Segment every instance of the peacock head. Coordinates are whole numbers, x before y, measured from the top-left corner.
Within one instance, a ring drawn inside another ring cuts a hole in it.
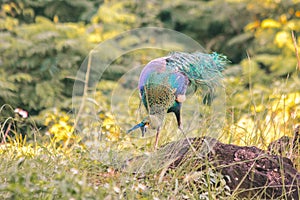
[[[161,127],[163,119],[160,117],[156,115],[150,115],[146,117],[141,122],[130,129],[126,132],[129,133],[139,128],[140,128],[142,133],[142,137],[144,137],[144,135],[150,127],[150,129],[153,129],[157,130]]]

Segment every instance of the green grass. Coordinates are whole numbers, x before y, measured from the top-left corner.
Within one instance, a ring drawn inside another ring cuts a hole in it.
[[[212,168],[199,172],[192,166],[192,162],[187,162],[178,169],[167,171],[165,168],[153,169],[139,174],[131,173],[133,170],[117,171],[112,167],[103,164],[103,162],[91,158],[91,153],[79,147],[75,147],[69,152],[58,150],[49,151],[49,147],[39,147],[34,155],[20,155],[16,156],[16,151],[8,147],[0,155],[1,161],[0,165],[1,169],[0,178],[1,182],[0,191],[0,199],[106,199],[155,199],[153,198],[164,199],[172,198],[179,199],[185,199],[187,198],[198,199],[200,195],[209,199],[222,199],[222,196],[228,196],[228,189],[221,174],[215,173]]]
[[[154,137],[150,130],[146,138],[141,139],[139,130],[131,135],[126,135],[124,130],[134,125],[139,120],[136,113],[138,106],[137,98],[133,96],[127,101],[132,107],[118,103],[120,114],[115,120],[109,119],[119,126],[124,126],[119,135],[117,134],[115,139],[111,140],[105,139],[110,129],[106,128],[102,140],[96,141],[97,137],[83,138],[89,129],[84,130],[79,134],[82,138],[77,140],[71,140],[69,145],[65,146],[63,141],[54,140],[54,135],[47,135],[41,131],[37,131],[35,123],[29,123],[29,139],[21,138],[17,130],[12,130],[14,137],[0,145],[0,199],[124,199],[239,199],[238,195],[241,191],[234,191],[231,195],[225,181],[226,177],[215,171],[214,167],[209,162],[205,162],[201,165],[194,166],[194,158],[190,158],[176,169],[168,169],[168,165],[172,160],[167,161],[160,157],[156,157],[148,152],[153,152]],[[278,100],[262,102],[263,109],[270,110],[271,105],[278,105],[278,109],[271,112],[256,112],[249,117],[240,116],[245,122],[245,127],[237,120],[231,120],[228,116],[226,123],[222,125],[221,142],[251,145],[265,148],[270,137],[278,137],[282,134],[292,134],[292,125],[297,123],[296,119],[283,124],[285,132],[275,135],[264,135],[270,130],[278,134],[277,127],[282,128],[277,123],[282,111]],[[183,117],[186,131],[190,137],[203,135],[208,132],[210,122],[209,111],[204,106],[196,109],[192,106],[200,100],[195,98],[188,101],[184,107],[185,113]],[[168,114],[160,140],[160,146],[183,137],[182,133],[177,130],[175,118],[172,114]],[[123,170],[119,168],[125,165],[124,161],[137,155],[149,156],[147,162],[134,163]],[[4,120],[5,124],[20,122],[16,117],[11,117]],[[64,114],[60,113],[59,118],[51,124],[59,124],[61,117],[68,124]],[[105,112],[110,109],[108,105],[100,104]],[[274,116],[267,124],[265,120],[268,115]],[[0,135],[5,134],[4,124],[2,124]],[[124,96],[131,95],[130,91],[123,91]],[[298,109],[300,105],[293,105],[289,107]],[[251,199],[260,199],[260,196],[252,196]],[[200,119],[198,113],[204,114]],[[104,119],[109,117],[104,114]],[[55,134],[60,134],[59,129]],[[290,105],[284,104],[284,108]],[[96,101],[103,103],[100,99]],[[101,96],[102,101],[105,96]],[[205,168],[201,172],[200,168]]]

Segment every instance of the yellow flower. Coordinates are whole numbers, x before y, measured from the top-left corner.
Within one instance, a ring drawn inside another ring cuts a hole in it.
[[[285,44],[289,42],[290,37],[289,33],[288,33],[285,31],[281,31],[276,34],[274,43],[279,47],[283,47]]]
[[[260,25],[260,21],[256,20],[256,21],[250,23],[245,26],[244,30],[246,31],[254,29],[259,27]]]
[[[273,19],[266,19],[262,21],[261,26],[263,28],[280,28],[281,26],[281,24],[275,20]]]
[[[11,6],[8,4],[3,4],[2,7],[3,10],[8,13],[11,12]]]
[[[283,24],[287,23],[287,16],[284,14],[283,13],[280,17],[280,22]]]
[[[74,139],[76,138],[74,134],[73,133],[74,131],[73,122],[70,118],[66,113],[59,111],[61,112],[52,113],[48,113],[44,123],[45,125],[49,126],[48,132],[52,135],[53,135],[55,141],[58,142],[62,141],[65,142],[71,138]]]

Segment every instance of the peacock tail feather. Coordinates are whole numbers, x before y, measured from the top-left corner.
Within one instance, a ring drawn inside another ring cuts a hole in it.
[[[172,52],[166,60],[167,62],[167,68],[171,69],[175,69],[181,72],[187,76],[191,83],[197,87],[207,86],[212,92],[216,86],[220,85],[220,81],[221,81],[223,77],[221,72],[224,70],[224,67],[229,61],[226,56],[217,53],[207,54],[199,52],[192,53],[178,52]]]

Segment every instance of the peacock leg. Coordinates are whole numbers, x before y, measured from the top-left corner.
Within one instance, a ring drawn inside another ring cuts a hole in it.
[[[156,133],[155,144],[154,149],[156,150],[158,147],[158,142],[160,130],[160,128],[158,128]]]

